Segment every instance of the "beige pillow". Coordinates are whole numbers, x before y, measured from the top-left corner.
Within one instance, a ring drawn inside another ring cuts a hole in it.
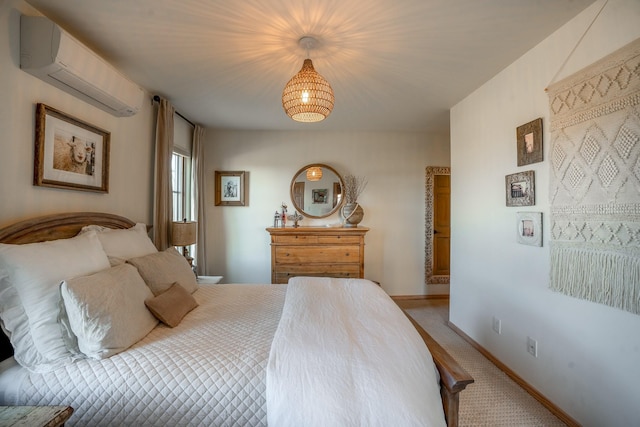
[[[193,293],[198,287],[195,275],[185,257],[180,254],[172,246],[164,251],[130,259],[126,261],[137,268],[140,274],[155,296],[160,295],[172,286],[176,282],[186,289],[189,293]]]
[[[198,306],[197,302],[191,294],[183,287],[179,283],[174,283],[167,291],[155,297],[145,301],[147,308],[163,323],[172,328],[178,325],[186,314]]]
[[[100,359],[109,357],[126,349],[144,337],[157,325],[158,321],[145,306],[145,300],[153,297],[149,289],[133,266],[126,264],[122,264],[94,274],[63,281],[60,286],[60,291],[64,305],[64,311],[61,310],[61,323],[76,336],[79,351],[91,358]]]
[[[114,229],[93,225],[86,226],[81,230],[80,234],[92,230],[96,231],[103,248],[109,259],[111,266],[122,264],[129,258],[138,257],[157,252],[156,247],[148,236],[146,225],[142,223],[138,223],[129,229]]]

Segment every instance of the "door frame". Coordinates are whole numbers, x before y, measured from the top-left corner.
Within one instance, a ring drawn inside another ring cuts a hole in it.
[[[434,176],[439,175],[451,175],[451,167],[442,167],[430,166],[426,168],[425,179],[425,284],[450,284],[450,275],[433,275],[433,218],[434,196]]]

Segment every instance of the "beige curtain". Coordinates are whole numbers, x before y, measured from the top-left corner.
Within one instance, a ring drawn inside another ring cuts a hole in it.
[[[166,99],[160,99],[156,124],[155,193],[154,222],[154,242],[157,248],[161,251],[166,249],[171,246],[172,200],[172,173],[171,162],[173,147],[174,121],[173,121],[175,109]]]
[[[207,275],[206,258],[206,227],[205,198],[205,179],[204,156],[204,150],[202,141],[204,134],[204,128],[196,124],[193,132],[192,151],[192,177],[194,186],[193,190],[195,202],[195,219],[198,225],[197,230],[197,240],[196,263],[198,275]]]

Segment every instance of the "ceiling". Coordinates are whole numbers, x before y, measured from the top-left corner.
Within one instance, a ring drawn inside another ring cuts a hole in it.
[[[26,0],[33,6],[101,55],[131,79],[150,92],[168,98],[183,116],[206,127],[222,129],[379,131],[392,130],[448,132],[450,108],[588,6],[595,0],[176,0]],[[321,45],[309,53],[316,69],[332,84],[336,99],[333,113],[323,122],[301,124],[289,119],[282,109],[281,95],[284,85],[300,68],[307,53],[297,45],[303,35],[314,35]]]

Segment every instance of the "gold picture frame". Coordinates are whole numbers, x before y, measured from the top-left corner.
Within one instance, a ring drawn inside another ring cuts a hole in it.
[[[542,126],[542,118],[539,118],[516,128],[517,144],[517,165],[522,166],[543,161],[543,149]]]
[[[34,185],[39,186],[108,193],[110,132],[101,129],[39,102],[36,107],[36,120],[34,170]]]
[[[247,199],[246,196],[245,175],[245,171],[215,171],[215,206],[246,206]]]

